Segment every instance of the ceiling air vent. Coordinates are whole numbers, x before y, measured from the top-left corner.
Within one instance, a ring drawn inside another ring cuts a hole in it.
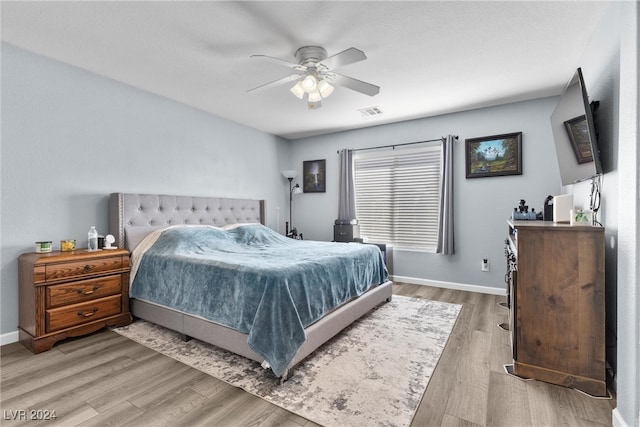
[[[371,117],[380,116],[383,114],[382,110],[377,106],[373,106],[375,107],[370,107],[357,110],[362,114],[360,115],[364,118],[367,117]]]

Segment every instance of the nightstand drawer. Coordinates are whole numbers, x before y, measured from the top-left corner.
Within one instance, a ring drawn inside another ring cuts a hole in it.
[[[122,268],[122,256],[116,256],[114,257],[110,257],[84,260],[84,261],[69,262],[57,264],[47,264],[45,270],[45,280],[48,281],[58,279],[75,277],[103,272],[108,272]]]
[[[119,314],[121,311],[121,295],[115,295],[88,302],[76,304],[53,309],[46,310],[46,329],[47,333],[89,322],[110,316]]]
[[[85,280],[67,284],[54,285],[46,287],[46,308],[52,308],[87,301],[121,293],[122,285],[121,283],[122,275],[114,275],[93,279]]]

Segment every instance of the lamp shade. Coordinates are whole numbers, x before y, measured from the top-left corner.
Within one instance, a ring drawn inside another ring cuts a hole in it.
[[[293,194],[302,194],[303,192],[302,188],[297,184],[296,185],[292,190]]]
[[[305,92],[309,93],[316,90],[317,84],[317,80],[315,76],[311,74],[307,74],[301,81],[302,87]]]
[[[303,99],[305,92],[300,81],[295,84],[290,90],[294,95],[300,99]]]
[[[328,97],[333,91],[334,90],[333,86],[329,84],[326,80],[323,79],[318,82],[318,86],[317,86],[321,96],[324,98]]]
[[[288,179],[292,179],[296,178],[297,174],[297,171],[295,170],[286,170],[282,171],[282,173],[283,176]]]
[[[319,91],[317,90],[316,90],[312,92],[309,92],[308,97],[308,102],[310,102],[311,103],[320,101],[322,98]]]

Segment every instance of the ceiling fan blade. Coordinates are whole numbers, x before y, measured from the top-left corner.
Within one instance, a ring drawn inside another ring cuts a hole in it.
[[[330,81],[336,84],[350,89],[370,96],[374,96],[378,94],[381,87],[368,83],[349,77],[336,73],[331,73],[332,75]]]
[[[250,58],[255,58],[265,60],[277,64],[292,68],[294,69],[303,71],[306,70],[306,67],[299,64],[288,61],[281,59],[264,55],[251,55]]]
[[[319,64],[323,65],[331,70],[351,64],[357,62],[367,59],[367,58],[364,52],[358,49],[351,47],[341,52],[331,56],[319,62]]]
[[[290,82],[298,80],[304,75],[300,74],[294,74],[276,80],[248,90],[247,92],[250,93],[256,92]]]

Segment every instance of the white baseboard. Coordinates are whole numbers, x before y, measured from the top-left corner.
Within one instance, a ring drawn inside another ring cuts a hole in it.
[[[4,345],[13,343],[19,341],[19,335],[17,329],[16,331],[3,334],[0,335],[0,345]]]
[[[506,288],[498,288],[475,285],[450,282],[438,281],[411,277],[392,275],[390,280],[405,283],[443,288],[488,294],[497,295],[506,295]]]

